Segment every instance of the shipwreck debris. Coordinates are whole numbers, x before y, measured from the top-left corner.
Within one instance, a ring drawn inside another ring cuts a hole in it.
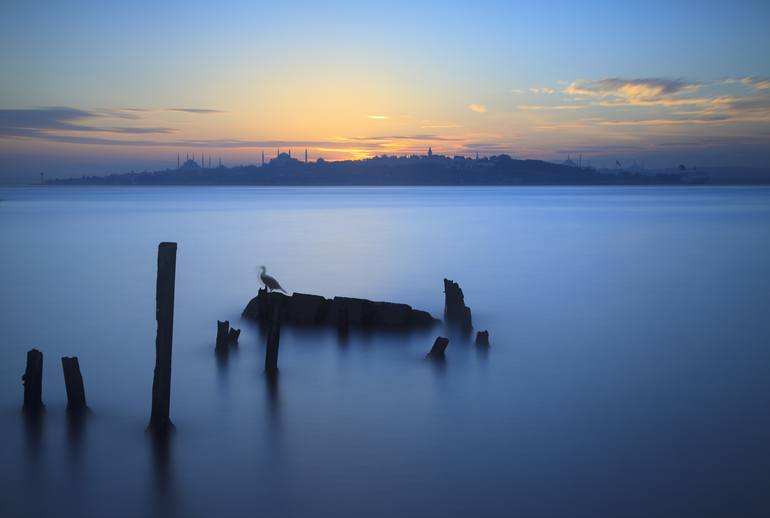
[[[335,326],[341,335],[346,334],[349,328],[361,328],[403,330],[419,328],[428,328],[439,322],[427,312],[414,309],[410,305],[387,302],[377,302],[359,298],[339,297],[328,299],[318,295],[295,293],[289,296],[260,289],[256,297],[251,300],[243,311],[242,317],[256,321],[265,326],[269,325],[274,312],[273,308],[277,300],[282,300],[282,322],[298,326]]]

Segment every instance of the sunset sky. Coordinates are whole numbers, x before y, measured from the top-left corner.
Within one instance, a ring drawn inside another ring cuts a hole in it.
[[[599,167],[635,160],[649,167],[670,167],[679,164],[770,167],[770,1],[695,2],[405,2],[94,2],[3,2],[0,8],[0,181],[29,180],[43,171],[50,177],[175,167],[177,153],[205,154],[228,165],[257,162],[262,150],[270,157],[278,146],[332,160],[433,150],[444,154],[499,154],[558,161],[579,155]]]

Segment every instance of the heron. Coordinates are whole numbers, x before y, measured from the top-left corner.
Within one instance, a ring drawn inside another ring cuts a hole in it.
[[[266,274],[266,270],[265,266],[259,266],[260,274],[260,280],[265,286],[268,292],[278,290],[286,293],[277,280],[271,276]]]

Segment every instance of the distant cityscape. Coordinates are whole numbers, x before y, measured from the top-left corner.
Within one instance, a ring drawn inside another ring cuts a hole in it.
[[[770,184],[770,171],[762,169],[738,168],[703,168],[681,165],[670,169],[648,170],[636,163],[625,166],[618,160],[615,169],[595,169],[579,155],[574,161],[571,155],[561,163],[527,159],[516,159],[507,154],[467,157],[463,155],[448,156],[436,153],[429,147],[425,154],[397,155],[383,155],[360,160],[326,161],[322,157],[310,162],[306,148],[301,159],[294,157],[291,150],[283,151],[276,149],[273,155],[268,157],[261,151],[258,164],[225,166],[220,157],[193,154],[177,155],[177,168],[171,169],[51,180],[42,182],[54,185],[88,184],[107,185],[465,185],[629,185]]]

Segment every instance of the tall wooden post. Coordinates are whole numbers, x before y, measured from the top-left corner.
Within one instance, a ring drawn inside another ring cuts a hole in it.
[[[62,357],[61,359],[68,402],[67,406],[68,410],[78,412],[87,409],[83,381],[79,366],[79,362],[77,357]]]
[[[24,409],[30,411],[36,411],[42,409],[43,405],[42,400],[42,382],[43,354],[38,350],[33,348],[27,352],[26,370],[22,378],[24,386]]]
[[[162,432],[167,430],[172,424],[169,417],[173,326],[175,274],[177,243],[165,242],[159,244],[158,253],[156,293],[156,318],[157,322],[156,343],[156,360],[152,392],[152,411],[149,425],[153,430]]]

